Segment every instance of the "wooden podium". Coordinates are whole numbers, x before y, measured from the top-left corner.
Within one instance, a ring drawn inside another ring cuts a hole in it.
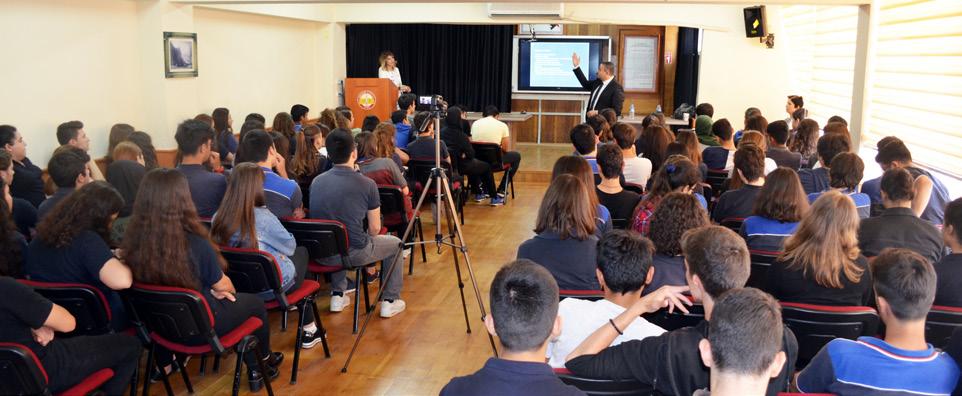
[[[374,78],[347,78],[345,82],[345,104],[352,110],[354,117],[354,128],[360,128],[364,118],[369,115],[376,115],[382,122],[390,120],[391,113],[396,109],[399,90],[390,79]]]

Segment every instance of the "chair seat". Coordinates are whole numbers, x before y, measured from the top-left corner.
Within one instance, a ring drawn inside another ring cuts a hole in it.
[[[225,349],[231,348],[239,342],[246,336],[251,334],[255,331],[263,324],[259,318],[251,317],[231,331],[218,338]],[[150,332],[150,338],[158,344],[171,351],[177,353],[195,355],[209,353],[213,351],[212,347],[208,344],[194,346],[181,344],[170,341],[166,339],[154,332]]]
[[[313,280],[305,279],[302,284],[301,287],[286,294],[288,304],[295,305],[308,296],[316,293],[320,288],[320,284]],[[280,308],[280,304],[277,299],[265,302],[265,309],[273,309]]]
[[[308,263],[308,268],[309,272],[318,273],[333,273],[345,270],[344,266],[338,265],[328,265],[320,264],[316,262]]]
[[[113,377],[115,373],[111,368],[105,368],[95,372],[79,383],[57,395],[85,395],[94,391]]]

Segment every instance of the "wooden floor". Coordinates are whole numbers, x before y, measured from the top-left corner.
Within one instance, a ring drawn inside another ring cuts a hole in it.
[[[466,333],[450,247],[438,255],[436,247],[431,244],[428,251],[428,262],[423,264],[418,256],[413,277],[405,274],[402,298],[408,303],[406,312],[389,319],[373,318],[347,373],[340,372],[355,338],[351,333],[351,310],[332,315],[328,310],[329,298],[323,294],[318,303],[324,325],[328,331],[332,357],[325,359],[321,345],[302,352],[297,385],[289,385],[297,314],[291,315],[289,330],[280,332],[279,313],[271,313],[272,348],[285,354],[280,377],[273,382],[276,395],[318,395],[341,394],[364,395],[436,395],[450,378],[475,372],[492,354],[467,273],[463,272],[468,311],[473,333]],[[538,206],[547,185],[536,183],[516,183],[517,198],[501,208],[471,203],[465,209],[465,238],[485,306],[488,302],[488,288],[494,275],[501,265],[514,259],[518,244],[531,237]],[[200,359],[192,359],[187,366],[197,395],[225,395],[231,391],[234,357],[222,361],[221,373],[201,377],[197,373]],[[425,210],[425,237],[433,239],[434,230],[429,210]],[[176,394],[188,394],[179,376],[172,376],[171,381]],[[163,395],[163,384],[157,383],[151,386],[151,394]],[[242,381],[241,392],[247,395],[246,374]]]

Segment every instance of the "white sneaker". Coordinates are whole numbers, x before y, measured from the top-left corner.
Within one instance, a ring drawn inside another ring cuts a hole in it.
[[[386,301],[382,301],[380,304],[380,316],[383,318],[389,318],[394,316],[404,311],[406,307],[406,303],[400,299],[395,299],[393,303]]]
[[[406,248],[402,250],[403,254],[403,258],[405,258],[405,259],[409,257],[413,250],[412,248]]]
[[[340,312],[344,310],[350,303],[350,299],[344,296],[331,295],[330,310],[332,312]]]

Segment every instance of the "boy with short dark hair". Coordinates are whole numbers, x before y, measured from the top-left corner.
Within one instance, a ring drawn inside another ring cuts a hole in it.
[[[90,157],[81,149],[74,146],[66,145],[60,147],[55,151],[48,164],[48,172],[57,189],[54,194],[42,202],[37,210],[37,219],[40,220],[61,201],[77,189],[90,182],[94,181],[89,167]]]
[[[578,124],[573,127],[569,133],[570,140],[577,154],[583,157],[590,165],[593,173],[597,175],[599,173],[597,161],[598,137],[590,126],[586,124]]]
[[[434,128],[435,124],[433,116],[430,112],[425,111],[416,113],[412,128],[418,131],[417,137],[414,141],[409,143],[407,149],[411,158],[421,160],[434,160],[435,156],[435,132]],[[447,162],[449,158],[449,154],[447,149],[447,145],[442,142],[440,145],[440,150],[441,160]]]
[[[779,120],[768,124],[766,131],[769,137],[769,146],[765,156],[774,160],[777,166],[785,166],[797,171],[801,165],[802,155],[796,152],[792,152],[786,145],[791,134],[788,124],[785,121]]]
[[[294,132],[300,132],[303,128],[303,124],[306,119],[310,109],[306,106],[301,104],[296,104],[292,106],[290,113],[295,124],[294,127]]]
[[[707,226],[687,231],[682,240],[688,286],[665,286],[644,297],[591,335],[569,355],[566,367],[576,374],[590,378],[613,379],[632,378],[664,394],[687,395],[710,385],[708,368],[703,365],[698,343],[709,335],[709,325],[716,299],[727,291],[743,287],[748,278],[750,270],[750,256],[744,240],[735,232],[720,226]],[[682,328],[638,341],[628,341],[616,346],[607,347],[637,316],[667,307],[671,309],[682,309],[689,299],[680,293],[690,289],[692,298],[703,303],[706,320],[693,327]],[[792,374],[797,353],[797,342],[792,332],[785,327],[782,346],[788,358],[787,363],[778,376],[769,382],[767,394],[773,394],[786,390]]]
[[[708,337],[700,341],[699,346],[702,360],[706,366],[711,367],[710,391],[702,390],[695,392],[693,396],[764,396],[770,379],[776,377],[782,371],[786,358],[783,348],[783,328],[780,307],[773,297],[757,289],[745,288],[732,290],[722,295],[716,303],[709,326]]]
[[[719,198],[711,213],[711,219],[718,223],[730,218],[747,218],[753,214],[755,201],[765,183],[765,159],[763,151],[755,145],[749,144],[744,144],[735,151],[734,158],[734,167],[735,171],[733,177],[739,178],[743,184],[740,188],[724,192]]]
[[[943,239],[947,247],[951,249],[952,253],[944,256],[940,261],[934,264],[935,270],[938,275],[938,285],[935,300],[935,305],[962,307],[962,288],[958,287],[958,280],[962,278],[962,198],[958,198],[948,204],[944,212],[944,222],[942,230]]]
[[[878,256],[884,248],[904,248],[917,252],[931,263],[939,261],[944,254],[943,237],[932,224],[918,218],[912,210],[911,205],[914,196],[913,179],[909,172],[900,168],[893,168],[885,172],[881,179],[881,192],[884,210],[880,216],[864,219],[861,222],[858,236],[859,246],[863,254],[868,257]]]
[[[733,138],[734,130],[730,123],[727,119],[722,118],[713,123],[711,129],[712,134],[717,138],[719,145],[707,147],[702,151],[702,157],[703,161],[709,169],[715,169],[729,171],[733,168],[733,154],[736,149]]]
[[[959,379],[959,368],[950,356],[925,342],[925,321],[934,299],[937,279],[933,267],[921,255],[906,249],[886,249],[870,264],[879,314],[885,326],[885,338],[859,337],[857,341],[839,338],[829,341],[797,377],[797,388],[804,393],[830,393],[846,395],[879,394],[881,389],[886,394],[951,394]]]
[[[226,191],[227,184],[226,177],[221,173],[209,171],[206,165],[210,163],[212,158],[219,155],[212,147],[214,135],[214,131],[209,123],[197,120],[189,119],[178,125],[175,135],[179,151],[182,156],[181,163],[177,165],[177,169],[187,177],[192,200],[199,216],[204,217],[212,217],[217,210]]]
[[[799,177],[806,194],[818,193],[829,188],[829,171],[833,158],[840,153],[849,152],[851,148],[851,142],[849,137],[838,134],[826,134],[818,139],[816,150],[821,167],[810,169],[803,169],[799,170]]]
[[[410,121],[408,119],[406,110],[397,110],[393,112],[392,111],[391,120],[395,127],[395,147],[402,149],[406,149],[411,140],[411,132],[412,130]]]
[[[272,213],[279,218],[289,217],[304,218],[305,214],[303,208],[302,193],[297,183],[287,178],[285,158],[276,151],[271,135],[263,130],[253,130],[248,133],[241,142],[238,152],[242,152],[247,161],[255,163],[264,171],[264,183],[265,203]]]
[[[884,145],[880,142],[875,160],[883,171],[894,168],[904,168],[912,175],[914,182],[915,197],[912,202],[911,208],[921,218],[935,225],[943,224],[945,206],[951,200],[949,192],[945,185],[930,172],[920,167],[913,162],[912,155],[906,144],[900,139],[892,137]]]
[[[601,181],[596,188],[596,193],[601,204],[609,209],[612,219],[623,219],[627,221],[632,218],[632,214],[640,199],[640,195],[632,191],[628,191],[623,188],[620,181],[625,162],[620,148],[615,143],[605,143],[600,146],[598,150],[597,164],[600,170],[599,174]]]
[[[58,126],[56,133],[57,139],[61,146],[68,145],[78,148],[89,155],[90,144],[90,140],[83,128],[84,124],[80,121],[75,120],[62,123]],[[106,180],[92,157],[88,161],[88,166],[93,180]]]
[[[552,275],[543,267],[529,260],[517,260],[502,267],[495,276],[490,289],[490,315],[485,318],[485,325],[489,333],[497,337],[502,347],[501,358],[489,358],[483,368],[471,375],[454,378],[440,391],[441,396],[452,395],[462,396],[483,395],[585,395],[581,391],[562,382],[544,362],[545,353],[549,338],[559,336],[561,329],[561,320],[558,315],[559,288]]]
[[[848,196],[854,202],[860,218],[865,219],[870,217],[871,207],[871,199],[867,194],[859,192],[859,185],[863,177],[864,171],[864,165],[861,159],[856,153],[848,152],[843,152],[836,155],[831,161],[832,167],[828,169],[829,177],[829,187],[824,191],[807,194],[810,203],[814,203],[821,194],[830,189],[835,189]]]

